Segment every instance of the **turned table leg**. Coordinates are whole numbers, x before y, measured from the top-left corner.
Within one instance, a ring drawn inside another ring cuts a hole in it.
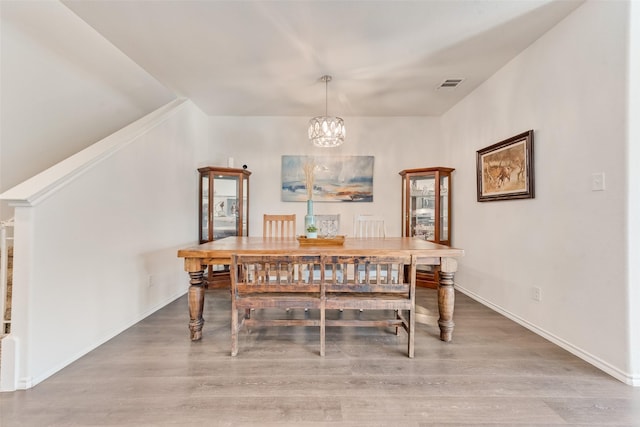
[[[190,286],[188,292],[188,302],[190,319],[189,323],[189,327],[192,341],[196,341],[202,339],[202,330],[204,322],[203,315],[204,297],[205,293],[204,286],[204,270],[200,270],[193,272],[189,272],[190,278]]]
[[[457,269],[457,263],[455,259],[449,258],[442,258],[439,276],[438,293],[438,298],[439,318],[438,322],[440,329],[440,340],[447,342],[452,341],[452,336],[454,325],[453,317],[455,298],[453,277],[454,273]]]

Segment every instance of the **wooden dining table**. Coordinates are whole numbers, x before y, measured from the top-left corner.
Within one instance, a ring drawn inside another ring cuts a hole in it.
[[[464,254],[463,250],[430,242],[414,237],[355,238],[346,237],[341,245],[309,244],[302,244],[295,238],[274,238],[233,236],[178,250],[178,257],[184,258],[184,267],[190,278],[188,294],[189,324],[191,340],[196,341],[202,339],[202,329],[204,324],[203,313],[206,281],[204,275],[206,269],[212,265],[230,265],[233,254],[263,255],[268,254],[309,254],[363,256],[380,255],[400,256],[409,255],[417,257],[417,265],[432,265],[439,271],[438,300],[440,339],[444,341],[451,341],[454,327],[453,315],[455,298],[453,276],[457,269],[457,259]]]

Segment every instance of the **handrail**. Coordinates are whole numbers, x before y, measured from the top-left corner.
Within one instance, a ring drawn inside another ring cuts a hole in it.
[[[14,227],[14,218],[4,221],[0,221],[0,311],[2,320],[0,324],[0,336],[1,336],[9,332],[11,320],[5,317],[7,299],[8,283],[8,249],[7,240],[13,240],[13,237],[7,237],[7,229]]]
[[[21,183],[1,194],[0,199],[8,201],[9,206],[22,207],[34,206],[44,200],[52,194],[81,175],[93,165],[112,155],[134,141],[136,137],[143,134],[189,103],[186,99],[181,98],[170,102],[162,107],[69,157]]]

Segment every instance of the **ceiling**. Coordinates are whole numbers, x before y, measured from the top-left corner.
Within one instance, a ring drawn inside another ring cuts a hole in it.
[[[328,111],[331,116],[438,116],[445,112],[581,4],[582,0],[545,1],[509,0],[318,1],[125,0],[62,0],[65,5],[159,81],[179,96],[191,98],[206,114],[229,116],[312,116],[325,114],[325,84],[319,80],[325,73],[334,78],[328,85]],[[438,88],[445,79],[464,79],[455,89]]]

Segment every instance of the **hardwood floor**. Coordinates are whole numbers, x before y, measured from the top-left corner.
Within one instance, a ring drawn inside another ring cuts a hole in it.
[[[201,342],[190,342],[186,296],[180,299],[126,331],[32,389],[11,393],[0,393],[0,425],[4,427],[23,426],[233,426],[481,426],[544,426],[561,425],[584,426],[640,426],[640,390],[626,385],[460,293],[456,295],[454,342],[444,343],[437,338],[435,291],[420,288],[417,302],[426,308],[429,324],[417,325],[415,359],[406,357],[406,334],[395,336],[391,330],[371,328],[328,328],[326,357],[320,358],[318,328],[295,327],[260,329],[241,333],[238,357],[230,357],[229,291],[217,289],[206,292],[204,337]],[[344,312],[342,316],[359,316],[358,312]],[[290,315],[304,316],[303,310]]]

